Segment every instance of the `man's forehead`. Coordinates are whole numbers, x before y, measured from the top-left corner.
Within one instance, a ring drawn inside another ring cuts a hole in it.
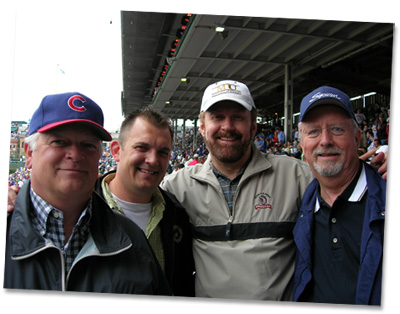
[[[168,128],[151,124],[151,122],[145,119],[141,119],[142,122],[145,122],[145,126],[141,123],[136,124],[136,128],[134,123],[139,122],[139,116],[132,125],[127,140],[133,143],[140,143],[148,145],[153,145],[154,142],[169,142],[162,146],[166,147],[170,146],[168,149],[172,150],[172,138],[170,132]],[[155,138],[154,133],[154,128],[155,128],[165,133],[162,137]]]
[[[135,127],[140,129],[140,133],[135,132],[135,134],[138,134],[147,132],[151,132],[153,131],[149,129],[155,128],[159,130],[164,131],[170,133],[168,126],[161,125],[157,124],[155,124],[149,119],[145,117],[139,116],[134,120],[132,124],[131,129],[132,131]]]
[[[224,110],[228,110],[243,111],[250,112],[238,103],[233,101],[220,101],[211,106],[206,112],[214,112]]]

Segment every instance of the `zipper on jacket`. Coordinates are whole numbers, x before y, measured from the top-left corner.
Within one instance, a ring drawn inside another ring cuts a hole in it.
[[[65,270],[66,272],[65,265],[65,258],[64,251],[59,248],[56,249],[58,249],[60,253],[61,265],[61,278],[62,282],[61,291],[66,291],[66,281]]]
[[[226,238],[230,238],[234,212],[236,205],[236,201],[239,190],[241,186],[241,184],[239,183],[233,198],[232,210],[228,208],[229,219],[226,227],[225,236]]]
[[[229,238],[230,237],[231,229],[233,218],[233,217],[234,216],[230,215],[226,228],[225,235],[225,237]]]
[[[232,206],[232,210],[230,210],[222,191],[215,186],[214,184],[210,184],[211,187],[214,188],[218,195],[222,198],[223,202],[223,204],[226,204],[227,212],[229,216],[225,231],[225,236],[226,238],[230,238],[232,222],[233,222],[233,208]],[[234,198],[234,202],[233,206],[235,204],[235,200]],[[202,181],[201,179],[200,181]],[[236,199],[236,196],[235,197]]]
[[[14,260],[21,260],[29,258],[45,250],[54,248],[54,249],[58,250],[59,254],[60,254],[61,266],[61,291],[65,291],[66,285],[66,281],[65,283],[66,278],[65,273],[65,262],[64,253],[60,248],[56,247],[53,243],[49,242],[45,242],[47,243],[41,248],[35,251],[23,256],[15,257],[11,257],[13,261]]]
[[[230,238],[231,232],[231,228],[233,220],[233,211],[236,201],[236,199],[237,191],[236,191],[233,202],[232,210],[230,210],[219,184],[217,186],[210,181],[197,178],[193,178],[201,182],[204,182],[213,188],[216,192],[221,198],[223,202],[223,204],[226,204],[227,212],[229,216],[227,224],[225,230],[225,236],[226,238]],[[238,188],[239,190],[239,185]]]
[[[107,253],[92,253],[86,254],[73,262],[69,271],[66,278],[65,282],[66,288],[68,285],[69,278],[74,268],[74,266],[84,259],[91,257],[97,256],[98,257],[103,257],[114,256],[126,251],[132,247],[132,243],[127,246],[119,250]],[[64,277],[65,272],[64,270],[63,275]]]
[[[241,181],[239,183],[233,198],[232,210],[228,210],[229,217],[228,222],[226,226],[225,235],[226,238],[230,238],[234,211],[236,207],[236,203],[237,197],[239,194],[241,187],[249,178],[253,176],[253,174],[248,175],[244,180],[243,177],[244,173],[243,172]],[[225,200],[224,196],[223,199]]]

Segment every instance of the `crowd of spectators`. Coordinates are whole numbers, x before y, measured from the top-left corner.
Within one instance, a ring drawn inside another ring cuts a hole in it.
[[[362,131],[362,137],[359,149],[359,154],[364,160],[368,160],[375,153],[379,150],[387,153],[389,134],[389,127],[390,107],[377,105],[371,106],[367,109],[357,109],[355,115],[360,128]],[[285,155],[295,158],[302,159],[302,152],[299,143],[298,129],[295,126],[292,131],[292,141],[288,141],[285,137],[282,127],[278,124],[272,127],[262,127],[255,137],[254,142],[257,147],[263,152],[277,155]],[[198,163],[204,163],[208,155],[208,151],[199,132],[194,138],[194,129],[187,129],[185,135],[185,141],[180,134],[175,140],[169,167],[168,174],[188,166]],[[105,150],[99,162],[99,174],[101,175],[116,168],[116,163],[112,157],[108,146]],[[21,185],[28,180],[31,172],[23,167],[19,167],[15,172],[9,175],[9,185]],[[363,155],[369,153],[368,155]]]
[[[287,140],[285,134],[280,126],[264,129],[257,134],[254,141],[255,145],[263,152],[276,155],[284,155],[296,158],[301,159],[301,149],[299,145],[298,136],[298,132],[297,127],[293,128],[292,133],[292,141]]]
[[[201,134],[198,131],[195,138],[193,129],[188,129],[185,134],[185,138],[184,142],[181,136],[175,139],[170,162],[167,173],[169,174],[182,168],[186,166],[190,166],[199,163],[204,163],[208,155],[208,151],[205,145]]]
[[[27,181],[30,177],[30,170],[25,168],[26,167],[18,167],[15,171],[9,175],[8,182],[8,186],[17,185],[21,188],[23,184],[27,182]]]
[[[359,155],[365,160],[363,155],[370,151],[369,156],[379,151],[388,152],[389,128],[390,108],[386,105],[376,104],[365,109],[358,108],[355,112],[356,119],[359,126],[362,131],[362,136],[359,148]],[[292,141],[287,141],[280,125],[278,125],[264,129],[257,134],[254,142],[261,151],[277,155],[285,155],[296,158],[302,159],[302,151],[299,143],[298,128],[294,127],[292,131]]]
[[[100,160],[99,161],[99,175],[102,175],[110,171],[114,170],[117,164],[115,160],[113,158],[110,151],[110,147],[106,147],[103,152],[103,154]]]

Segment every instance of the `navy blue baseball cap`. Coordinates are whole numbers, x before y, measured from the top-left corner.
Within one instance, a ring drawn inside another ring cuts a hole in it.
[[[103,128],[104,120],[102,109],[92,100],[88,97],[82,94],[74,92],[75,93],[66,93],[50,95],[44,97],[38,109],[34,113],[30,122],[30,128],[29,135],[37,132],[41,133],[62,125],[73,123],[79,123],[84,124],[96,132],[101,140],[107,141],[111,141],[112,139],[111,135]]]
[[[318,106],[323,105],[335,105],[345,110],[352,119],[356,120],[349,96],[343,92],[335,88],[327,86],[323,86],[316,89],[304,97],[301,102],[299,122],[303,120],[305,115],[312,109]]]

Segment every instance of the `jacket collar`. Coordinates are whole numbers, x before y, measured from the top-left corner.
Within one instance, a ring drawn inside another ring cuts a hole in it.
[[[365,166],[364,164],[360,164],[362,168],[355,187],[352,193],[348,199],[349,202],[359,202],[362,198],[366,192],[368,188],[367,184],[367,180]],[[317,196],[315,203],[314,213],[318,212],[320,208],[320,204]]]
[[[21,189],[17,197],[14,210],[11,215],[9,236],[13,239],[12,243],[11,252],[11,256],[24,256],[29,254],[33,254],[37,251],[42,249],[46,246],[47,242],[33,227],[31,224],[30,212],[33,210],[29,195],[30,185],[29,180]],[[100,253],[108,253],[122,250],[131,245],[131,240],[123,229],[116,216],[104,201],[97,193],[93,193],[92,206],[93,210],[93,214],[90,227],[90,231],[96,245]]]
[[[385,215],[385,207],[386,187],[386,183],[376,171],[376,170],[369,165],[363,161],[363,166],[365,175],[362,179],[362,173],[357,184],[359,189],[356,188],[351,198],[360,196],[360,192],[365,180],[368,190],[368,202],[367,206],[373,206],[369,213],[368,221],[371,222],[384,219]],[[319,183],[315,178],[308,187],[303,199],[302,206],[302,212],[306,214],[314,213],[318,205],[316,204],[317,194],[316,190]]]
[[[30,212],[34,209],[29,197],[30,185],[30,179],[23,186],[19,192],[16,200],[13,212],[11,213],[11,217],[9,231],[10,237],[14,240],[10,242],[12,246],[10,251],[12,256],[21,256],[29,254],[42,248],[46,245],[46,240],[35,230],[31,224]]]

